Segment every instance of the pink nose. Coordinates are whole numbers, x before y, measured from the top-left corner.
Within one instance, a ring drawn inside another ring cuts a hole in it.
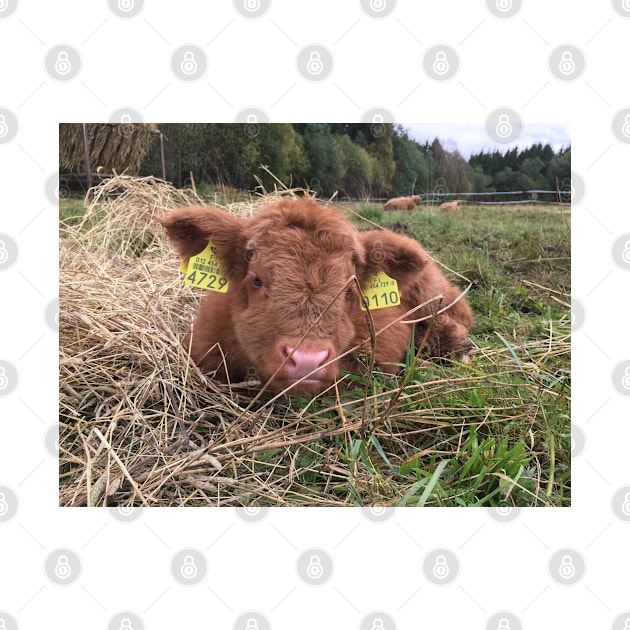
[[[295,380],[300,379],[313,371],[310,378],[315,379],[321,378],[315,371],[331,359],[331,351],[327,349],[315,350],[308,349],[304,350],[299,348],[294,351],[294,348],[289,345],[283,345],[281,349],[282,361],[291,355],[285,364],[285,370],[288,377]]]

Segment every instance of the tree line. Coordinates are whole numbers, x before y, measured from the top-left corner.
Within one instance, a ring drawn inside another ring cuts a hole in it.
[[[274,189],[275,179],[290,187],[308,187],[324,198],[337,192],[341,198],[363,199],[433,193],[485,193],[499,191],[556,190],[556,179],[562,188],[570,178],[570,146],[555,152],[550,145],[534,144],[528,148],[476,153],[466,160],[459,151],[448,151],[437,138],[430,142],[418,143],[403,126],[386,123],[303,123],[285,124],[229,123],[197,124],[180,123],[158,125],[166,140],[166,178],[180,187],[190,183],[191,173],[197,184],[205,183],[252,191],[260,182],[268,190]],[[143,174],[158,172],[156,155],[151,154],[142,167]]]

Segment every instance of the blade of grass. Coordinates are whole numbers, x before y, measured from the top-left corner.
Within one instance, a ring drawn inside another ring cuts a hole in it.
[[[446,459],[440,462],[433,474],[428,484],[420,498],[418,502],[418,507],[423,507],[430,496],[441,475],[446,465],[452,460]]]
[[[375,435],[369,435],[368,439],[373,445],[383,460],[392,472],[396,472],[396,470],[390,462],[383,449],[378,439]]]
[[[506,347],[514,359],[515,361],[519,366],[521,368],[523,367],[521,362],[514,350],[507,340],[497,331],[495,331],[495,333]]]

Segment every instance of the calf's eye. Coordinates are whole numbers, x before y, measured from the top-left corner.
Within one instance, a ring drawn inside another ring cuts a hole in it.
[[[256,288],[262,288],[263,284],[261,279],[259,277],[255,276],[253,276],[252,279],[252,286]]]

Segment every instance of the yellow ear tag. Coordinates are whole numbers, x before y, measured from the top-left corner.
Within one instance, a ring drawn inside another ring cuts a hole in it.
[[[397,280],[388,276],[384,271],[380,271],[373,275],[367,287],[363,289],[364,300],[367,304],[370,310],[396,306],[400,304],[400,295]],[[366,311],[365,304],[361,304],[361,309]]]
[[[180,266],[180,270],[185,276],[184,280],[187,285],[213,291],[224,293],[228,292],[229,281],[225,273],[224,267],[218,259],[216,253],[216,248],[210,241],[205,249],[197,255],[192,257],[187,261],[183,261]]]

